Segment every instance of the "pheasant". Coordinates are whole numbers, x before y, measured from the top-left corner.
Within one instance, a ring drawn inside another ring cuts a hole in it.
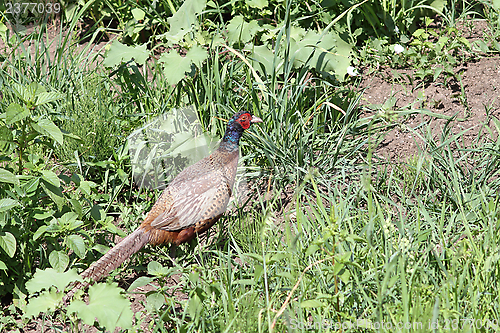
[[[241,111],[233,116],[229,121],[223,138],[218,148],[210,155],[183,170],[174,179],[163,192],[139,227],[110,250],[81,274],[82,279],[96,281],[103,277],[116,268],[132,255],[137,252],[148,243],[154,245],[169,243],[177,245],[187,242],[209,229],[225,212],[231,195],[237,169],[239,154],[238,145],[244,130],[248,129],[252,123],[259,123],[263,120],[247,112]],[[76,284],[64,298],[65,303],[78,289],[88,286],[89,282]]]

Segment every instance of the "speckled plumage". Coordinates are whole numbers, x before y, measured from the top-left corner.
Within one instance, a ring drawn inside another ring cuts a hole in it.
[[[148,243],[155,245],[166,243],[171,243],[177,245],[189,241],[212,226],[222,215],[226,209],[231,195],[236,173],[239,155],[238,144],[244,130],[249,128],[251,123],[262,122],[260,118],[253,116],[247,112],[243,111],[234,115],[228,122],[225,134],[217,150],[210,155],[183,170],[168,186],[163,192],[140,226],[81,274],[82,278],[96,281],[113,270]],[[77,284],[65,297],[65,302],[79,289],[89,284],[86,282]]]

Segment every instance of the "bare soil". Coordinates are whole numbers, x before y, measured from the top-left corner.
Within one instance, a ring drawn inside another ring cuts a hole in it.
[[[413,108],[419,108],[426,109],[434,113],[450,117],[456,116],[455,120],[451,122],[452,133],[456,134],[468,129],[461,139],[465,147],[470,145],[474,140],[496,139],[498,133],[494,132],[491,138],[482,137],[478,139],[478,133],[484,136],[483,125],[494,127],[492,117],[500,118],[500,57],[481,57],[474,61],[463,64],[454,70],[461,75],[461,82],[453,79],[445,84],[441,78],[430,84],[425,84],[417,81],[412,85],[395,79],[394,72],[401,74],[411,75],[412,70],[396,70],[385,68],[371,75],[362,78],[361,88],[366,88],[361,105],[373,110],[373,105],[381,105],[394,96],[397,100],[394,110],[414,103]],[[431,128],[435,140],[440,136],[447,120],[419,115],[409,117],[401,122],[402,126],[397,126],[387,133],[377,150],[378,155],[390,161],[404,160],[420,151],[425,151],[425,144],[412,129],[421,134],[421,125],[425,123]],[[485,22],[474,21],[472,30],[463,28],[464,36],[471,42],[481,37],[486,26]],[[415,103],[420,94],[421,102]],[[365,115],[374,114],[368,110]]]

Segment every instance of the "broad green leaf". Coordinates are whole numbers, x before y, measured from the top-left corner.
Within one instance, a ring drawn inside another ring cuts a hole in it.
[[[10,214],[6,212],[0,212],[0,228],[2,228],[3,229],[11,219],[10,216]]]
[[[33,128],[39,133],[44,134],[51,138],[55,141],[62,146],[63,144],[63,136],[61,130],[52,121],[52,120],[45,118],[38,120],[38,123],[34,124],[33,123]]]
[[[191,296],[191,297],[188,301],[188,310],[187,308],[189,315],[193,318],[195,318],[199,316],[201,311],[203,307],[203,303],[197,293]]]
[[[33,82],[26,86],[25,93],[29,95],[25,96],[31,101],[34,101],[34,97],[46,92],[46,90],[43,85],[42,85],[37,82]]]
[[[493,7],[496,11],[500,11],[500,0],[492,0],[492,3]]]
[[[64,14],[67,21],[70,22],[73,20],[73,16],[78,12],[79,5],[78,7],[77,3],[72,3],[66,6],[63,6],[64,10]]]
[[[91,216],[97,221],[101,221],[104,217],[104,213],[103,209],[100,205],[96,204],[91,208]]]
[[[9,183],[14,184],[19,186],[19,181],[15,175],[6,169],[0,168],[0,182]]]
[[[33,235],[33,240],[36,241],[39,237],[43,235],[47,229],[48,226],[46,225],[41,225]]]
[[[480,51],[484,53],[488,53],[489,52],[489,48],[487,44],[482,40],[476,40],[473,45],[475,45],[479,50]]]
[[[50,217],[53,217],[53,214],[56,212],[53,210],[48,210],[50,211],[45,211],[38,213],[37,213],[32,216],[36,219],[42,220],[46,219]]]
[[[124,231],[120,230],[116,225],[112,223],[112,218],[106,216],[105,221],[103,224],[108,232],[112,234],[116,234],[120,236],[121,237],[126,237],[127,235]]]
[[[6,270],[8,269],[6,265],[3,261],[0,260],[0,270]]]
[[[103,255],[107,253],[110,249],[110,248],[104,245],[100,244],[97,244],[93,246],[91,250],[95,250],[102,254]]]
[[[294,275],[293,275],[289,272],[285,272],[287,271],[283,272],[277,273],[277,276],[283,277],[289,280],[290,281],[295,281],[295,279]]]
[[[19,202],[13,199],[9,198],[3,198],[5,199],[0,199],[0,212],[8,211],[9,210],[16,206],[20,205]]]
[[[0,248],[1,248],[12,258],[14,255],[16,251],[16,238],[9,232],[0,232]]]
[[[34,129],[39,133],[41,134],[49,137],[56,141],[58,144],[63,145],[63,136],[61,131],[50,119],[45,118],[41,119],[36,123],[32,123],[33,129]]]
[[[255,285],[256,282],[252,279],[239,279],[241,280],[237,280],[233,282],[235,284],[247,286],[250,285]]]
[[[126,182],[128,178],[128,174],[121,168],[118,168],[116,171],[117,176],[124,182]]]
[[[434,0],[430,5],[434,10],[438,12],[442,12],[446,3],[446,1],[444,0]]]
[[[251,7],[255,8],[262,9],[268,6],[268,0],[246,0],[246,4]]]
[[[195,45],[187,52],[186,57],[188,59],[196,65],[196,66],[201,67],[202,63],[206,60],[208,56],[208,52],[203,48],[197,45]]]
[[[1,37],[4,41],[7,40],[7,33],[8,29],[6,25],[4,23],[0,22],[0,39]]]
[[[48,268],[44,270],[36,269],[36,273],[34,274],[33,278],[26,283],[26,287],[29,293],[32,294],[40,291],[44,289],[48,290],[50,287],[55,286],[59,291],[63,291],[71,282],[78,281],[83,281],[79,274],[73,269],[66,272],[62,273],[56,271],[52,268]]]
[[[348,269],[344,269],[343,273],[339,275],[341,279],[345,284],[349,283],[349,282],[351,275],[349,270]]]
[[[308,247],[305,254],[306,256],[310,256],[311,255],[317,251],[320,250],[320,246],[316,244],[313,243],[308,246]]]
[[[146,285],[155,280],[151,277],[142,276],[138,278],[129,286],[128,290],[129,292],[134,290],[135,289]]]
[[[170,153],[173,156],[180,155],[186,157],[190,160],[191,164],[196,162],[206,156],[210,153],[209,149],[212,145],[213,139],[211,136],[206,133],[201,134],[195,137],[193,137],[191,133],[185,132],[175,134]]]
[[[77,220],[78,216],[79,215],[73,212],[68,212],[59,218],[59,223],[62,225],[71,225]]]
[[[27,196],[33,196],[36,192],[39,186],[40,178],[38,177],[34,177],[34,178],[30,180],[26,183],[22,187],[24,191],[25,191]]]
[[[16,96],[23,100],[24,100],[24,95],[25,87],[22,85],[17,83],[13,83],[11,87]]]
[[[139,8],[135,8],[131,11],[133,18],[137,21],[143,20],[145,16],[145,12]]]
[[[363,238],[355,234],[349,234],[346,236],[346,240],[349,241],[363,242],[367,243],[366,239]]]
[[[80,137],[72,133],[64,132],[66,131],[62,130],[63,136],[64,136],[74,139],[80,143],[84,142],[83,141]]]
[[[91,188],[95,188],[98,185],[91,181],[81,181],[79,187],[82,192],[87,195],[90,195],[91,193]]]
[[[52,171],[48,170],[43,170],[41,171],[42,175],[42,179],[43,179],[50,184],[56,187],[60,187],[60,180],[56,174]]]
[[[7,152],[10,146],[13,141],[13,136],[12,132],[8,127],[4,126],[0,126],[0,151],[2,151]]]
[[[261,65],[264,66],[267,75],[271,75],[275,69],[273,66],[274,57],[274,53],[268,49],[266,45],[259,46],[253,46],[250,48],[244,47],[252,52],[251,59],[252,57],[252,66],[257,70],[261,71]],[[278,57],[276,60],[276,74],[283,73],[283,69],[282,65],[284,61]]]
[[[318,300],[307,300],[300,303],[300,307],[305,308],[312,308],[323,307],[326,305]]]
[[[462,37],[457,37],[458,42],[459,41],[469,49],[471,48],[471,46],[469,42],[466,38]]]
[[[106,55],[104,62],[104,67],[113,67],[122,63],[123,62],[127,62],[133,59],[137,64],[144,65],[149,57],[149,52],[147,49],[147,45],[145,44],[138,46],[128,46],[121,43],[115,40],[111,45]]]
[[[146,297],[146,309],[150,312],[154,313],[154,312],[159,310],[165,303],[165,296],[160,293],[156,292],[151,294]]]
[[[159,263],[155,261],[151,261],[147,266],[149,274],[157,276],[167,276],[174,270],[176,270],[176,268],[172,268],[164,267]]]
[[[193,138],[192,134],[188,132],[178,132],[180,133],[176,133],[173,137],[173,140],[171,146],[171,154],[174,156],[179,154],[186,149],[181,147]]]
[[[36,297],[31,299],[30,300],[26,307],[26,316],[31,317],[37,316],[41,313],[44,313],[50,311],[55,311],[55,310],[62,300],[63,296],[63,293],[58,293],[54,290],[46,291],[42,293]]]
[[[64,272],[68,265],[70,260],[69,256],[63,251],[55,251],[55,250],[50,253],[49,258],[49,262],[54,269],[58,272]]]
[[[60,188],[54,186],[49,183],[45,183],[43,181],[41,185],[44,191],[56,204],[60,211],[66,202],[66,200]]]
[[[289,254],[285,253],[277,253],[273,255],[272,255],[270,259],[268,261],[267,259],[267,264],[270,265],[275,262],[285,259],[289,259],[290,258]]]
[[[47,225],[46,233],[59,233],[63,230],[62,227],[58,221],[57,218],[53,217],[49,225]]]
[[[320,41],[319,39],[320,35],[312,31],[309,31],[301,42],[304,48],[310,52],[308,55],[306,51],[307,58],[301,58],[305,63],[310,54],[314,55],[313,56],[310,65],[315,68],[319,71],[335,71],[335,57],[334,53],[335,51],[336,41],[332,34],[326,34]]]
[[[69,200],[70,203],[73,208],[74,211],[80,216],[82,216],[83,212],[83,209],[81,203],[80,204],[79,200],[73,198]]]
[[[37,95],[41,93],[46,92],[45,88],[43,86],[36,82],[32,82],[31,84],[25,86],[20,84],[13,84],[12,87],[13,90],[19,98],[20,98],[26,103],[30,102],[34,102]]]
[[[291,59],[293,60],[294,67],[299,68],[302,66],[312,67],[321,72],[328,72],[337,75],[338,79],[342,80],[346,73],[352,57],[351,50],[351,46],[343,41],[339,36],[333,33],[328,33],[323,36],[313,31],[309,31],[300,41],[290,40]]]
[[[30,115],[30,111],[27,108],[16,103],[12,103],[7,107],[6,114],[6,124],[9,125],[20,121],[24,119]]]
[[[249,22],[246,22],[243,17],[243,16],[239,15],[231,19],[228,25],[227,29],[228,39],[231,44],[238,43],[246,43],[250,41],[261,28],[256,20],[253,20]]]
[[[206,0],[186,0],[178,10],[173,16],[167,19],[169,26],[169,30],[166,34],[162,35],[168,40],[170,44],[174,44],[180,42],[186,34],[192,30],[194,26],[195,27],[199,25],[197,17],[206,7]]]
[[[246,256],[258,261],[262,263],[263,263],[263,257],[260,255],[256,253],[245,253],[244,256]]]
[[[113,332],[117,326],[123,329],[128,329],[132,328],[132,322],[133,314],[130,301],[120,294],[121,289],[114,285],[108,285],[104,283],[99,283],[89,288],[89,305],[85,304],[83,301],[77,300],[73,301],[67,308],[68,313],[76,313],[79,318],[86,324],[93,325],[96,317],[100,325],[104,326],[109,331]]]
[[[159,263],[155,261],[151,261],[148,265],[148,273],[154,275],[155,275],[162,270],[163,270],[163,266]]]
[[[297,41],[301,40],[307,33],[308,32],[304,29],[305,28],[292,26],[290,29],[290,38],[292,38]]]
[[[85,246],[84,241],[82,237],[78,235],[70,235],[66,237],[66,242],[69,248],[73,250],[80,258],[84,258],[85,256]]]
[[[174,49],[169,52],[164,54],[160,57],[159,61],[164,63],[163,70],[164,68],[164,73],[169,84],[174,85],[176,84],[185,77],[185,73],[191,69],[191,60],[186,57],[181,57]]]
[[[37,97],[36,106],[41,105],[55,101],[60,99],[63,98],[64,95],[60,94],[62,93],[54,92],[41,92]]]
[[[81,226],[84,223],[80,220],[78,220],[78,214],[74,212],[68,212],[58,219],[61,225],[64,225],[71,230],[73,230]]]
[[[336,48],[335,53],[333,57],[335,61],[333,70],[335,74],[340,81],[343,81],[343,79],[347,73],[347,68],[351,65],[352,51],[352,46],[339,37],[336,40]]]
[[[495,40],[492,41],[493,45],[498,52],[500,52],[500,43],[499,43]]]

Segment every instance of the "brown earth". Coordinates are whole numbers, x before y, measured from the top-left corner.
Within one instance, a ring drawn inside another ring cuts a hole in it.
[[[367,108],[365,115],[371,115],[375,113],[378,105],[383,105],[389,98],[394,97],[397,101],[391,111],[396,111],[413,103],[412,108],[419,109],[426,109],[434,113],[450,117],[456,116],[451,125],[454,134],[467,130],[460,140],[467,148],[475,139],[486,140],[483,125],[487,125],[494,129],[492,117],[500,118],[500,56],[490,57],[484,56],[455,68],[455,72],[461,74],[461,82],[453,79],[445,85],[442,78],[430,84],[415,81],[413,85],[395,78],[394,71],[402,76],[411,75],[412,70],[396,70],[385,68],[366,77],[362,77],[360,88],[366,89],[363,95],[361,106]],[[416,135],[429,126],[432,130],[433,136],[436,140],[441,134],[447,120],[417,114],[398,120],[399,125],[387,133],[377,150],[378,155],[392,161],[403,160],[415,154],[420,150],[425,150],[425,143]],[[482,36],[486,28],[485,21],[471,21],[473,29],[465,29],[462,24],[464,36],[471,42]],[[498,132],[494,130],[491,139],[496,139]],[[481,138],[477,137],[481,132]]]

